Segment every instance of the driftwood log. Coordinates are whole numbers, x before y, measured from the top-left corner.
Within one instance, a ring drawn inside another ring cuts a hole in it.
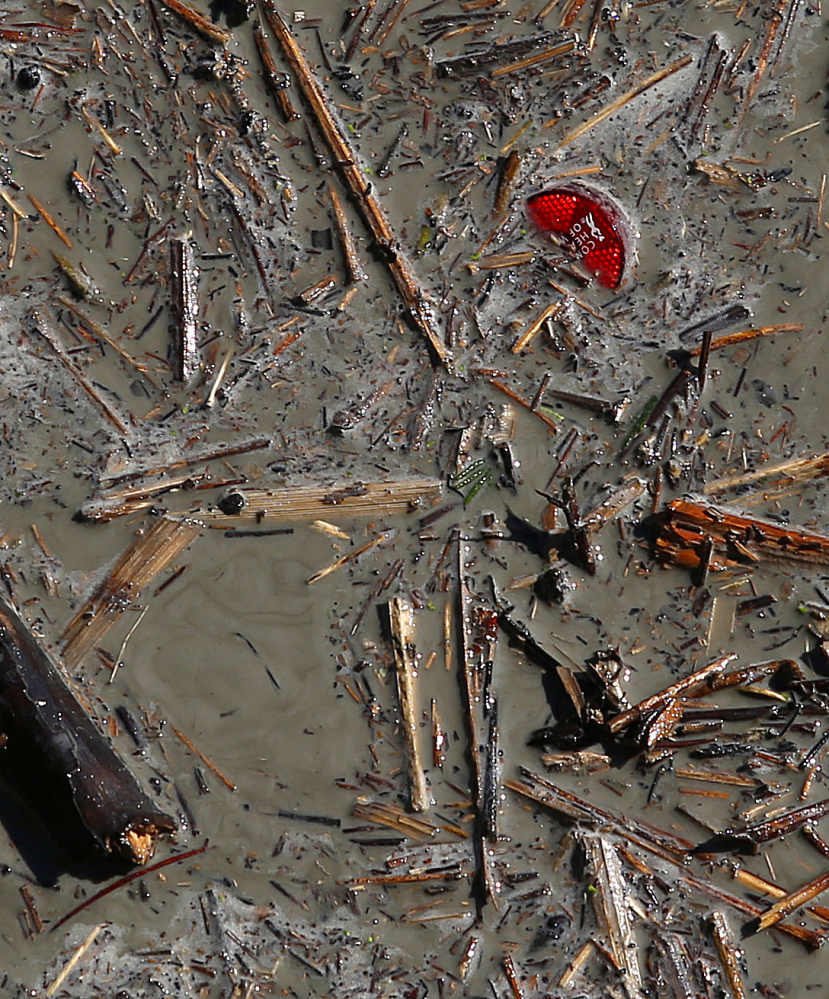
[[[59,846],[72,855],[95,844],[103,852],[136,864],[144,864],[152,857],[159,836],[175,833],[176,822],[154,805],[63,679],[59,670],[14,610],[0,598],[0,774],[28,804],[41,813]]]

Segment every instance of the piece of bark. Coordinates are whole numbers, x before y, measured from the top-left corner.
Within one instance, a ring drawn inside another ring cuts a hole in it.
[[[679,499],[671,502],[660,515],[654,545],[654,553],[661,562],[689,569],[698,569],[702,562],[702,553],[709,539],[714,542],[708,568],[713,571],[738,567],[751,569],[765,563],[772,565],[824,566],[829,564],[829,535],[804,530],[741,514],[690,499]]]
[[[159,837],[176,833],[176,823],[152,803],[72,692],[57,667],[14,610],[0,598],[0,730],[7,737],[0,752],[0,769],[13,786],[42,813],[48,827],[54,830],[56,841],[73,854],[91,844],[90,839],[102,850],[136,864],[144,864],[152,857]]]

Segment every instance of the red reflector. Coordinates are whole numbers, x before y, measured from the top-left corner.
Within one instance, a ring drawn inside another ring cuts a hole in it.
[[[629,230],[622,217],[621,210],[604,194],[582,185],[574,183],[551,188],[530,197],[527,203],[527,210],[531,219],[541,232],[555,234],[566,247],[579,255],[587,269],[595,275],[600,284],[609,288],[617,288],[621,282],[630,254]]]

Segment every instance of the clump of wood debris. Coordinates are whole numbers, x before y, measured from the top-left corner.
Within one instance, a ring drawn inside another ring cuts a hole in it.
[[[828,935],[824,770],[829,687],[826,497],[829,457],[807,424],[819,356],[807,273],[825,227],[826,175],[800,152],[823,112],[793,66],[817,39],[814,0],[688,5],[550,0],[508,9],[501,0],[372,1],[356,6],[154,0],[136,4],[7,3],[0,35],[5,90],[0,181],[4,584],[35,638],[59,654],[90,716],[136,756],[136,769],[158,797],[157,831],[180,833],[178,851],[95,892],[57,870],[58,895],[10,854],[22,931],[43,962],[0,973],[3,995],[180,995],[493,996],[745,997],[758,979],[769,996],[786,987],[767,946],[782,947],[804,983],[824,980],[819,950]],[[312,684],[320,715],[302,724],[342,767],[333,789],[310,767],[300,783],[285,778],[298,745],[262,743],[251,760],[210,732],[245,703],[246,683],[232,661],[224,677],[234,708],[176,725],[191,690],[143,679],[126,646],[157,625],[191,586],[220,593],[222,572],[253,545],[278,567],[247,582],[266,594],[276,630],[289,610],[288,561],[300,562],[307,657],[294,673],[265,658],[228,612],[203,625],[260,660],[275,732],[291,724],[286,688]],[[638,235],[638,266],[617,292],[597,286],[574,253],[531,229],[523,206],[550,181],[586,179],[622,205]],[[101,553],[96,573],[69,552],[83,531]],[[327,635],[327,656],[313,656],[317,634]]]

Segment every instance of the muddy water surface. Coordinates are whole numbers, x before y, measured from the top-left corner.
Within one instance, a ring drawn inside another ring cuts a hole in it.
[[[723,723],[700,738],[744,747],[718,760],[694,759],[673,730],[646,754],[634,739],[584,738],[587,749],[612,749],[604,769],[546,771],[540,755],[573,745],[528,746],[529,735],[562,715],[562,690],[499,633],[491,667],[500,741],[481,754],[498,762],[497,834],[482,835],[457,652],[479,617],[506,603],[561,666],[579,672],[595,652],[617,652],[631,704],[729,651],[737,667],[813,651],[828,590],[824,567],[775,567],[750,559],[707,577],[655,564],[643,539],[648,514],[718,478],[825,450],[821,372],[825,315],[825,18],[817,3],[510,5],[448,2],[435,4],[310,4],[284,11],[435,315],[433,327],[449,358],[437,366],[352,203],[345,208],[365,279],[351,297],[327,185],[342,185],[294,76],[286,93],[303,117],[287,124],[262,82],[252,14],[215,45],[162,4],[6,4],[2,19],[3,289],[2,543],[9,593],[42,641],[60,657],[63,628],[133,538],[164,515],[203,521],[201,536],[146,587],[70,675],[137,774],[180,823],[178,844],[160,846],[157,860],[210,843],[205,853],[113,891],[50,934],[49,927],[104,884],[75,875],[15,803],[4,804],[0,981],[4,994],[43,994],[85,939],[77,964],[53,995],[440,995],[733,995],[708,922],[722,908],[747,993],[800,996],[825,990],[825,956],[775,930],[739,939],[748,916],[683,881],[684,872],[765,909],[773,898],[734,880],[736,863],[790,891],[818,876],[827,861],[796,831],[748,859],[725,853],[677,867],[623,840],[628,815],[697,844],[716,831],[825,798],[822,776],[796,767],[826,727],[821,693],[730,690],[706,698],[711,709],[779,705],[779,716]],[[631,278],[617,292],[599,287],[568,253],[529,229],[525,197],[566,174],[614,195],[639,235]],[[360,518],[329,502],[321,517],[346,537],[311,529],[310,519],[219,520],[216,505],[229,492],[321,485],[334,489],[416,476],[440,480],[440,492],[400,515],[379,506]],[[649,487],[591,539],[596,575],[571,551],[563,603],[536,598],[531,583],[549,561],[506,533],[508,511],[540,530],[567,526],[539,492],[557,498],[568,474],[585,511],[632,475]],[[405,750],[384,606],[395,596],[413,605],[419,736],[432,804],[412,836]],[[638,437],[637,415],[677,374],[669,353],[701,343],[692,326],[741,305],[745,316],[716,334],[796,324],[712,353],[703,391],[695,378]],[[198,275],[197,349],[188,385],[172,378],[169,239],[191,238]],[[821,529],[827,504],[821,481],[765,481],[717,497],[743,513]],[[574,826],[503,786],[525,766],[617,818]],[[454,77],[444,60],[545,30],[558,34]],[[617,424],[552,395],[554,389],[628,403]],[[492,209],[509,151],[521,161],[501,218]],[[511,347],[546,307],[561,299],[562,308],[518,354]],[[311,574],[384,534],[374,549],[310,585]],[[619,945],[600,915],[614,898],[631,935]],[[433,763],[431,701],[447,734],[445,762]],[[108,521],[99,512],[135,483],[146,489]],[[576,39],[572,50],[502,73],[511,63]],[[248,445],[263,438],[267,446],[219,460],[208,458],[219,444]],[[686,777],[689,768],[739,775],[738,786]],[[178,728],[235,787],[232,791],[176,737]],[[358,810],[377,803],[400,812],[389,827]],[[139,749],[114,714],[122,706],[138,721]],[[19,889],[27,885],[46,931],[37,934]],[[287,527],[294,533],[227,537],[225,530]],[[330,274],[337,280],[321,297],[296,297]],[[798,909],[787,921],[817,933],[822,924]],[[266,24],[265,35],[280,72],[290,68]],[[90,286],[82,298],[53,254]],[[746,612],[744,600],[770,594],[776,603]],[[517,468],[512,487],[503,474],[507,443]],[[24,66],[41,74],[31,90],[18,85]],[[353,425],[338,435],[330,426],[344,410]],[[72,246],[67,246],[29,198],[32,194]],[[823,661],[814,654],[803,667],[810,681]],[[595,870],[596,842],[612,861]],[[803,710],[784,734],[794,697]]]

